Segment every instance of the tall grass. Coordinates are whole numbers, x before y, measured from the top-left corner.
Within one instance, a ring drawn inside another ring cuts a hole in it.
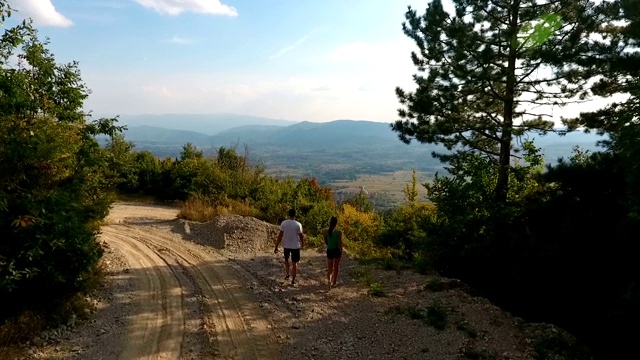
[[[178,217],[187,220],[198,222],[207,222],[212,220],[218,216],[233,214],[237,215],[259,217],[260,213],[257,209],[253,208],[249,203],[231,199],[213,200],[198,198],[190,198],[187,201],[180,203],[180,210]]]

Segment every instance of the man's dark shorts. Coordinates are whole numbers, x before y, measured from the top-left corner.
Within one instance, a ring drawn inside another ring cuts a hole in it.
[[[289,249],[285,248],[284,251],[284,255],[285,261],[288,261],[291,256],[291,258],[292,262],[297,263],[300,261],[300,249]]]
[[[336,248],[332,249],[327,249],[327,258],[330,259],[337,259],[341,258],[341,251],[339,248]]]

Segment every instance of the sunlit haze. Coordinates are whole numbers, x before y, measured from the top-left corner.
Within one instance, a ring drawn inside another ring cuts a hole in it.
[[[32,18],[42,37],[50,37],[50,47],[60,63],[78,60],[84,80],[92,91],[85,108],[103,116],[174,113],[234,113],[290,120],[327,121],[339,119],[357,119],[389,122],[396,119],[398,104],[394,91],[396,86],[413,88],[411,77],[414,72],[409,53],[416,47],[403,33],[401,27],[407,5],[423,10],[429,1],[385,0],[101,0],[9,0],[10,5],[17,11],[6,26],[26,17]]]

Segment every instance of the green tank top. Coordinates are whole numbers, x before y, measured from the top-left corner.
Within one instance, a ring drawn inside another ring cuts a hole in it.
[[[339,240],[340,231],[338,230],[334,230],[332,234],[329,234],[327,230],[327,249],[337,249],[340,247]]]

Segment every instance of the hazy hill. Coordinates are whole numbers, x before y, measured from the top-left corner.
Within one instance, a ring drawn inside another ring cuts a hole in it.
[[[224,131],[211,137],[211,142],[217,145],[224,146],[233,143],[248,144],[253,147],[260,146],[292,147],[306,149],[326,149],[363,147],[370,147],[374,145],[378,147],[396,146],[403,146],[387,123],[365,121],[338,120],[325,123],[302,122],[284,127],[270,126],[245,126]]]
[[[432,151],[443,151],[441,146],[413,143],[409,145],[402,143],[390,128],[388,123],[365,121],[341,120],[322,123],[302,122],[286,125],[273,125],[279,121],[272,119],[271,123],[245,124],[233,123],[224,126],[234,126],[212,135],[199,131],[191,131],[151,126],[130,126],[125,135],[126,139],[135,143],[138,150],[149,150],[161,157],[178,155],[185,143],[190,142],[209,154],[215,154],[217,148],[237,146],[241,152],[246,144],[250,149],[252,158],[263,162],[271,172],[282,175],[305,176],[316,176],[324,183],[339,180],[354,180],[359,175],[388,173],[413,169],[430,174],[443,170],[443,165],[431,156]],[[574,145],[592,151],[596,149],[595,143],[602,138],[594,134],[572,133],[562,137],[552,133],[543,137],[536,135],[531,137],[542,151],[547,163],[555,163],[558,157],[569,157]],[[167,125],[177,127],[187,125],[178,122]],[[252,120],[259,121],[259,117]]]
[[[125,135],[126,139],[135,143],[140,144],[178,145],[183,145],[190,142],[197,146],[209,146],[211,143],[211,137],[205,134],[193,131],[170,129],[144,125],[142,126],[131,126],[126,130]]]
[[[265,125],[286,126],[297,123],[294,121],[283,120],[243,115],[219,113],[217,114],[166,114],[156,115],[152,114],[138,115],[121,115],[119,124],[131,127],[140,126],[149,126],[179,130],[193,131],[202,133],[206,135],[212,135],[235,127],[249,125]]]

